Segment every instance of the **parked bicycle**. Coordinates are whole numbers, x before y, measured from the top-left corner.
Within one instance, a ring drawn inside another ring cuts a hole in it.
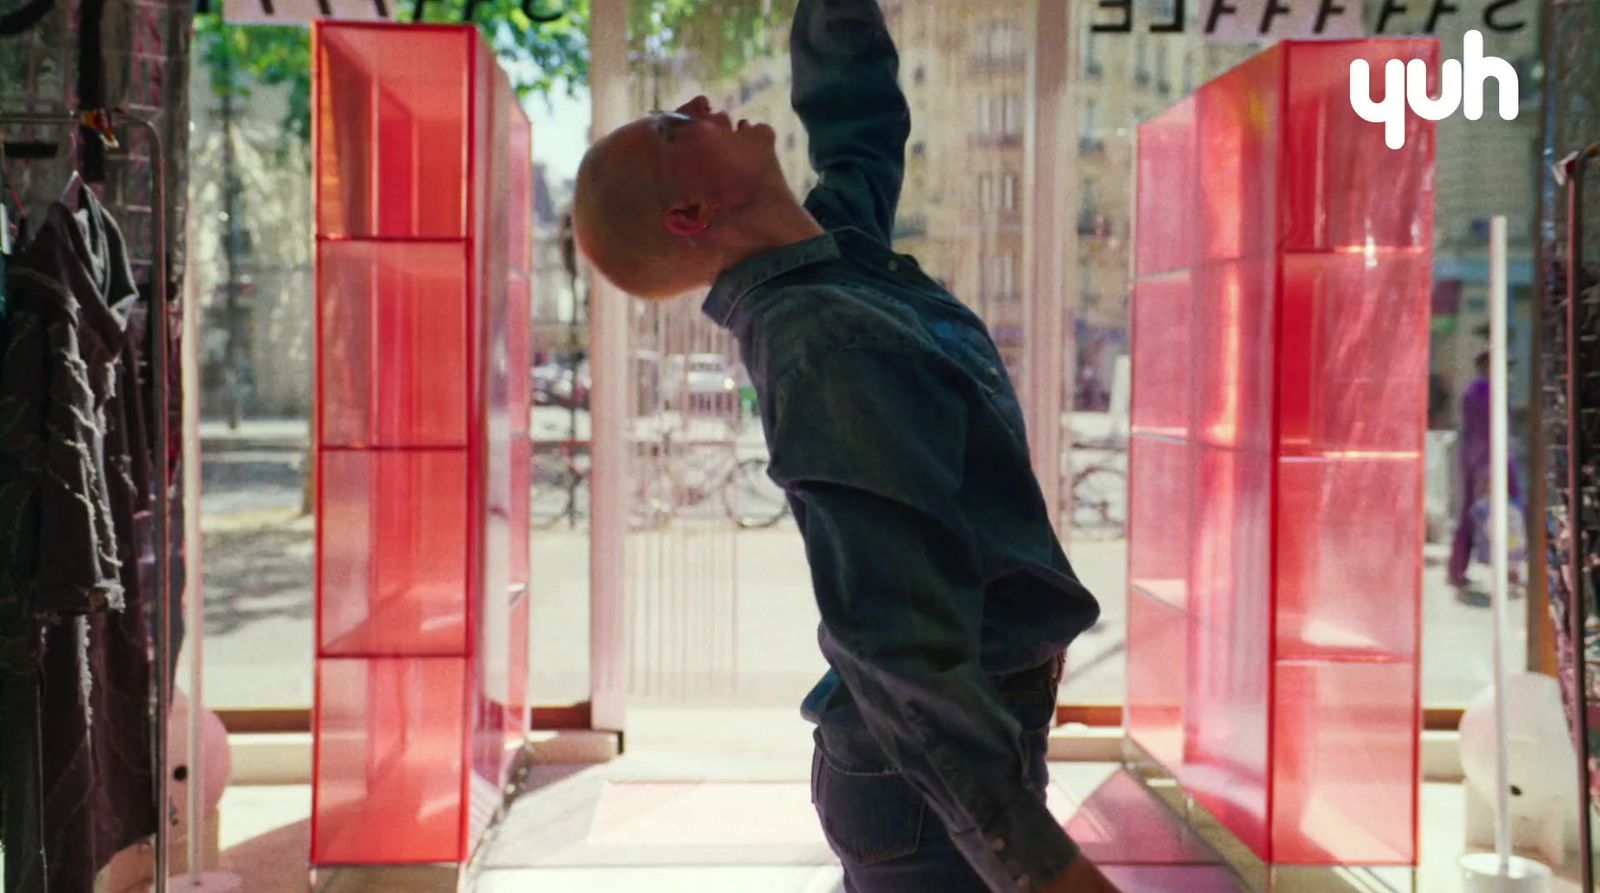
[[[1073,447],[1071,471],[1064,482],[1071,500],[1071,522],[1074,533],[1086,539],[1116,539],[1126,536],[1127,510],[1126,440],[1114,431],[1093,436],[1073,429],[1070,434]]]
[[[1126,535],[1127,478],[1123,470],[1110,463],[1089,463],[1071,475],[1072,525],[1074,531],[1090,539],[1116,539]]]
[[[630,524],[635,529],[656,529],[674,520],[731,520],[744,529],[766,528],[777,524],[789,511],[786,495],[766,476],[767,459],[756,457],[739,458],[729,443],[687,444],[673,450],[670,438],[642,445],[636,460],[630,503]],[[590,466],[587,451],[574,442],[559,442],[537,449],[533,459],[530,519],[534,527],[548,528],[567,518],[570,524],[588,516]]]

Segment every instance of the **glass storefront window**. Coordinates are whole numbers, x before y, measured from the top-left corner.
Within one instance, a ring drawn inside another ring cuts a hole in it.
[[[1265,46],[1206,40],[1201,10],[1191,9],[1186,31],[1156,32],[1174,13],[1160,4],[1134,4],[1129,33],[1094,31],[1122,16],[1092,0],[1073,0],[1071,39],[1040,47],[1029,0],[885,1],[914,123],[894,241],[985,318],[1018,385],[1029,377],[1030,226],[1039,197],[1026,136],[1038,110],[1029,69],[1040,53],[1060,53],[1071,83],[1066,144],[1047,147],[1072,183],[1064,192],[1068,258],[1055,299],[1064,309],[1061,404],[1063,537],[1079,574],[1104,603],[1104,620],[1073,647],[1062,703],[1121,704],[1124,694],[1126,507],[1118,482],[1125,470],[1132,154],[1135,126]],[[201,321],[205,561],[210,632],[208,697],[222,707],[304,707],[309,701],[311,519],[303,512],[310,403],[310,169],[299,135],[282,124],[295,99],[288,87],[258,88],[232,110],[233,152],[221,151],[223,103],[197,65],[190,96],[195,122],[189,276]],[[1523,483],[1528,483],[1537,154],[1539,22],[1531,15],[1521,31],[1488,35],[1488,52],[1513,60],[1524,82],[1521,115],[1516,121],[1448,119],[1438,125],[1428,460],[1428,544],[1424,584],[1424,702],[1460,707],[1489,681],[1488,615],[1481,569],[1470,569],[1465,590],[1451,586],[1449,560],[1462,498],[1453,484],[1461,400],[1486,339],[1486,219],[1499,212],[1511,217],[1513,442]],[[583,701],[590,683],[586,637],[570,635],[587,623],[589,606],[586,500],[587,283],[568,272],[560,222],[588,129],[587,96],[560,96],[547,106],[534,99],[537,206],[534,359],[535,522],[534,567],[561,568],[545,578],[554,612],[534,621],[535,692],[544,704]],[[702,92],[733,115],[772,122],[784,171],[797,193],[814,185],[804,134],[789,107],[787,33],[792,1],[707,0],[679,23],[651,18],[657,4],[639,0],[632,5],[636,32],[630,100],[637,111],[673,106]],[[812,637],[815,619],[803,562],[785,564],[781,582],[745,563],[740,573],[742,609],[792,611],[796,622],[782,626],[794,678],[773,687],[787,695],[822,666]],[[636,352],[729,355],[732,349],[699,330],[697,300],[638,316]],[[796,530],[782,522],[741,542],[768,537],[773,554],[803,557]],[[1436,33],[1451,58],[1475,15],[1445,16]],[[748,411],[734,440],[754,458],[764,447]],[[1427,13],[1416,11],[1388,22],[1389,33],[1422,33]],[[1525,654],[1526,611],[1514,610],[1514,659]],[[670,360],[639,354],[634,367],[659,379]]]

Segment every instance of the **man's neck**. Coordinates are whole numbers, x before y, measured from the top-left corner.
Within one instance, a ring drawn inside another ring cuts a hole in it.
[[[749,215],[748,219],[739,222],[737,239],[731,242],[723,253],[720,274],[751,258],[776,249],[822,235],[825,231],[810,213],[791,197],[786,201],[773,203]]]

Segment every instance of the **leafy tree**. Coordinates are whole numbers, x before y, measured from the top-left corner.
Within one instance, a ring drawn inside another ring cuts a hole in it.
[[[423,22],[460,22],[470,6],[472,17],[505,64],[520,98],[548,94],[560,88],[572,93],[588,83],[587,37],[590,11],[590,0],[533,0],[531,17],[522,0],[430,0],[422,5]],[[769,52],[775,5],[788,6],[792,0],[630,0],[630,34],[634,59],[642,61],[672,57],[693,65],[697,75],[713,79],[736,71],[755,54]],[[309,29],[299,26],[231,25],[214,9],[196,17],[196,51],[210,73],[213,91],[246,100],[252,85],[290,85],[285,131],[305,141],[310,139],[310,62]],[[391,0],[401,21],[413,21],[417,12],[415,0]]]

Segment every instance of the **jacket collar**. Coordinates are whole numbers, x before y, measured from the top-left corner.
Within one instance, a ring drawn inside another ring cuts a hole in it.
[[[758,287],[788,273],[810,265],[840,258],[841,252],[835,233],[826,233],[757,254],[724,271],[716,280],[702,305],[702,312],[723,328],[732,328],[743,299]]]

